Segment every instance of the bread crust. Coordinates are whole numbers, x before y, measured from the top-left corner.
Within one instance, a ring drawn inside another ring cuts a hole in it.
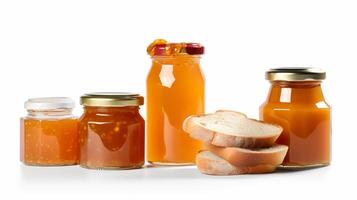
[[[262,164],[253,166],[235,166],[231,164],[227,161],[220,157],[208,151],[202,151],[196,155],[196,164],[200,172],[206,174],[210,175],[223,176],[228,175],[251,174],[270,173],[276,170],[277,165],[266,164]]]
[[[206,144],[205,147],[207,150],[229,162],[231,164],[235,166],[242,167],[246,167],[264,165],[269,165],[276,166],[280,165],[283,161],[289,148],[285,145],[274,145],[270,148],[260,149],[246,149],[234,147],[220,147],[208,144]]]

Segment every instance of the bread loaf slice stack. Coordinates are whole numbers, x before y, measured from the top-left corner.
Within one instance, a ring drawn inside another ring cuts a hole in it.
[[[213,175],[231,175],[257,173],[268,173],[274,171],[278,165],[282,163],[288,149],[286,145],[278,145],[274,143],[283,130],[281,126],[266,123],[248,118],[245,114],[233,111],[220,110],[213,114],[195,115],[188,117],[183,124],[183,129],[192,137],[205,143],[205,148],[196,155],[196,164],[199,170],[203,173]]]

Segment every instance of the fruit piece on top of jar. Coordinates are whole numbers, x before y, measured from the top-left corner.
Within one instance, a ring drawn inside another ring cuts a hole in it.
[[[173,56],[182,54],[195,55],[200,55],[204,53],[204,48],[201,44],[197,43],[168,43],[166,40],[162,39],[155,39],[147,48],[147,53],[151,56]]]

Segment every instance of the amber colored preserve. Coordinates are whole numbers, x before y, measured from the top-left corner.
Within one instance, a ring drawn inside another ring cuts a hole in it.
[[[78,120],[70,114],[74,103],[69,98],[37,98],[28,100],[25,104],[29,114],[25,117],[21,119],[21,133],[20,158],[22,162],[28,165],[42,165],[46,166],[57,165],[72,165],[78,163],[79,150],[78,147]]]
[[[204,114],[204,77],[200,67],[200,55],[203,54],[203,47],[196,43],[167,43],[160,41],[149,46],[148,51],[152,58],[152,66],[147,79],[147,159],[150,163],[160,165],[186,165],[195,163],[195,155],[201,148],[202,143],[191,138],[182,129],[182,124],[185,118],[192,114]]]
[[[321,82],[325,77],[325,72],[310,68],[284,68],[271,70],[267,72],[267,79],[271,81],[271,86],[267,101],[260,107],[260,119],[270,123],[274,123],[282,126],[284,130],[281,136],[278,139],[276,143],[288,145],[289,149],[282,166],[289,168],[311,167],[329,165],[331,157],[331,118],[330,107],[326,102],[323,95],[321,87]]]
[[[84,107],[84,112],[80,119],[80,124],[79,128],[80,136],[80,165],[87,168],[106,169],[129,169],[141,167],[144,163],[145,139],[145,123],[139,112],[139,107],[143,102],[143,98],[135,94],[121,93],[94,93],[81,96],[81,103]]]

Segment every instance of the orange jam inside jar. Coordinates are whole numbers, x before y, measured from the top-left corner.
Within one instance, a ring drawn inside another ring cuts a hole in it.
[[[72,110],[74,107],[74,103],[70,98],[55,97],[50,98],[36,98],[30,99],[24,104],[29,114],[25,117],[21,118],[20,151],[20,159],[24,164],[31,165],[55,166],[68,165],[73,165],[78,163],[79,152],[78,143],[78,119],[72,115]]]
[[[283,127],[283,132],[276,142],[280,144],[288,145],[289,149],[282,166],[286,168],[302,168],[324,166],[330,164],[331,154],[331,114],[330,107],[326,102],[323,95],[321,87],[321,82],[325,77],[325,72],[321,70],[312,68],[281,68],[269,70],[266,74],[266,78],[271,82],[271,88],[267,100],[260,108],[260,117],[263,121],[277,124]]]
[[[182,124],[185,118],[191,115],[204,113],[204,76],[200,67],[200,57],[204,52],[204,47],[196,43],[168,43],[164,40],[156,40],[149,46],[147,50],[152,59],[152,66],[147,78],[147,161],[156,165],[187,165],[194,164],[196,153],[200,150],[202,146],[201,142],[191,138],[182,129]]]
[[[84,107],[84,112],[80,119],[79,131],[80,133],[80,165],[85,168],[104,169],[126,169],[139,168],[143,166],[144,162],[145,134],[145,123],[139,112],[139,106],[143,104],[143,97],[136,94],[124,93],[94,93],[81,96],[81,103]]]

